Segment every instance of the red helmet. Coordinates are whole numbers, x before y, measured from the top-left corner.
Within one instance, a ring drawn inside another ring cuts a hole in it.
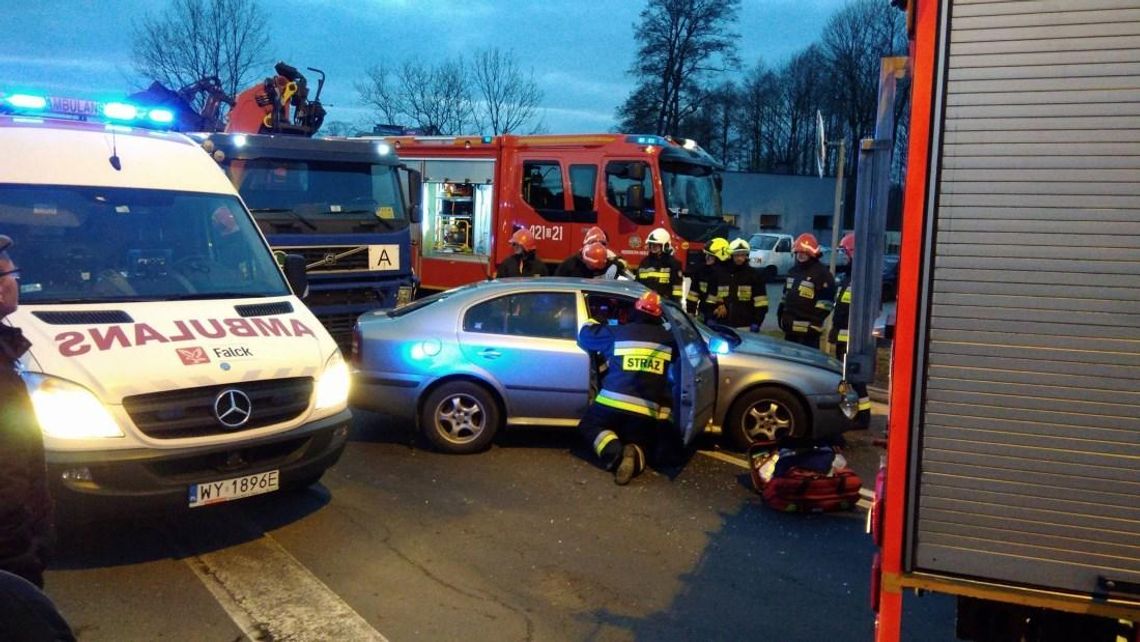
[[[647,291],[641,295],[635,304],[635,308],[651,316],[660,317],[662,312],[660,295],[654,291]]]
[[[592,269],[596,270],[601,269],[606,265],[608,258],[608,253],[606,247],[599,242],[593,242],[584,246],[581,251],[581,256],[585,264]]]
[[[593,226],[586,231],[583,242],[583,246],[596,242],[606,246],[608,245],[608,237],[604,230],[597,226]]]
[[[793,247],[793,253],[805,253],[813,256],[818,257],[822,254],[818,241],[811,233],[803,233],[796,238]]]
[[[534,251],[537,246],[536,241],[532,233],[526,228],[520,228],[511,236],[509,242],[512,244],[520,245],[525,251],[530,252]]]
[[[839,241],[839,247],[849,256],[853,256],[855,249],[855,238],[854,234],[849,232]]]

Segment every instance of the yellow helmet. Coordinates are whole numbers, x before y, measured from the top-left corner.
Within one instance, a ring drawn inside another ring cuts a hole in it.
[[[731,254],[729,247],[729,242],[724,238],[718,237],[710,240],[704,249],[705,253],[712,256],[721,261],[728,259]]]

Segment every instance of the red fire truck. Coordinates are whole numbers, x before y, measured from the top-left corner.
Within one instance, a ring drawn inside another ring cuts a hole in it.
[[[439,137],[401,136],[388,138],[404,162],[423,173],[423,221],[420,233],[416,270],[424,290],[440,290],[490,277],[498,264],[512,253],[508,240],[518,228],[529,228],[538,242],[537,254],[551,269],[580,248],[587,228],[597,225],[607,232],[610,249],[634,266],[646,255],[645,238],[658,226],[670,231],[676,256],[684,265],[713,237],[730,235],[736,230],[721,217],[721,165],[692,141],[676,141],[665,137],[616,134],[585,135],[481,136]]]
[[[872,576],[879,641],[900,639],[903,595],[910,589],[958,596],[957,637],[972,640],[1136,640],[1140,605],[1140,285],[1140,0],[1089,1],[911,0],[912,109],[890,397],[888,453],[885,481],[871,516],[872,530],[882,549]]]

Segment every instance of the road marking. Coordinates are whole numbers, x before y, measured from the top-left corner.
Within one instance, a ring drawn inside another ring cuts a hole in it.
[[[750,466],[747,460],[718,451],[698,450],[697,452],[714,459],[735,465],[742,468],[748,469]],[[861,508],[868,510],[875,499],[875,495],[873,491],[861,486],[859,491],[860,499],[856,504]]]
[[[324,640],[367,640],[387,642],[385,638],[295,558],[269,536],[265,536],[218,551],[187,557],[186,562],[249,640],[319,641]]]

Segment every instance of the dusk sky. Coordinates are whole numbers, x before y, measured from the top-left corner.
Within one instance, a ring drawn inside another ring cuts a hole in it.
[[[301,69],[311,66],[325,70],[328,79],[321,97],[329,113],[327,120],[367,123],[377,122],[360,103],[353,83],[363,79],[368,66],[383,61],[398,63],[411,57],[433,63],[469,51],[494,46],[513,51],[521,66],[532,71],[545,95],[541,109],[545,130],[552,133],[605,131],[615,126],[615,110],[628,96],[633,80],[627,73],[635,54],[634,28],[645,2],[640,0],[301,0],[261,1],[269,20],[270,45],[262,77],[272,75],[274,61],[281,59]],[[160,13],[169,3],[165,0],[7,0],[0,26],[0,92],[38,89],[44,93],[100,100],[119,98],[150,83],[134,73],[131,60],[131,26],[147,12]],[[743,0],[738,23],[740,57],[747,68],[761,58],[775,66],[817,39],[828,19],[847,0]],[[306,72],[314,89],[317,75]]]

